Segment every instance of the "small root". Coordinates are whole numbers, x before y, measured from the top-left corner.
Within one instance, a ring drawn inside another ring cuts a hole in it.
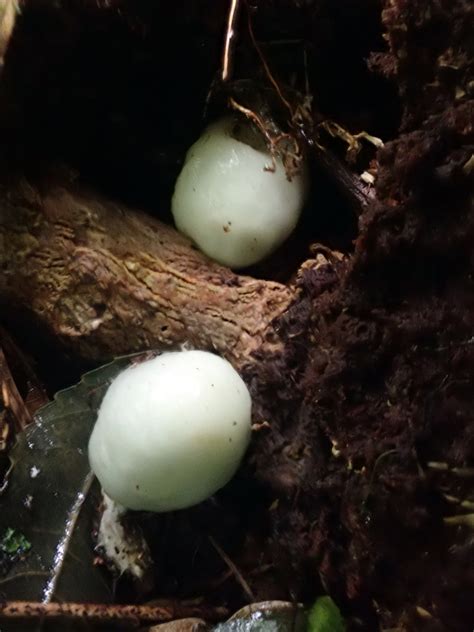
[[[234,49],[236,33],[236,23],[238,18],[240,5],[240,0],[230,0],[230,4],[227,22],[227,26],[225,36],[222,62],[221,79],[223,83],[229,80],[231,76],[233,65]]]
[[[318,128],[322,129],[334,138],[338,138],[347,144],[346,156],[348,159],[357,155],[362,148],[360,141],[360,139],[365,140],[377,148],[381,148],[385,145],[381,139],[363,131],[356,134],[352,134],[338,123],[330,120],[322,121],[318,126]]]
[[[220,546],[215,539],[211,536],[209,536],[209,540],[212,545],[234,576],[251,602],[255,602],[255,596],[252,591],[249,585],[239,570],[234,563]]]

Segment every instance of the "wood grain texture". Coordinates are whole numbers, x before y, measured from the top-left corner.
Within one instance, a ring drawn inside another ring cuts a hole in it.
[[[282,314],[294,297],[292,290],[283,285],[240,276],[210,261],[173,229],[146,215],[104,200],[93,194],[53,187],[44,195],[25,181],[1,192],[0,227],[0,296],[4,304],[28,309],[56,336],[84,357],[96,360],[132,351],[188,343],[199,348],[215,350],[239,365],[265,341],[272,345],[276,340],[270,326],[273,320]]]

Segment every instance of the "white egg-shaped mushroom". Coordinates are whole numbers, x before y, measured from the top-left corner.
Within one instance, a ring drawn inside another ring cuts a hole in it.
[[[303,166],[300,174],[288,179],[281,159],[276,158],[274,162],[261,137],[247,122],[237,122],[233,117],[226,117],[210,125],[187,153],[185,163],[177,180],[172,201],[172,211],[177,228],[195,242],[203,252],[216,261],[235,269],[255,264],[269,255],[288,238],[296,226],[304,203],[307,186],[306,170]]]
[[[251,397],[244,382],[229,362],[212,353],[200,351],[166,352],[155,358],[127,368],[110,385],[102,402],[89,444],[89,459],[92,468],[108,496],[128,509],[162,512],[185,508],[203,501],[225,485],[234,475],[249,444],[251,432]]]

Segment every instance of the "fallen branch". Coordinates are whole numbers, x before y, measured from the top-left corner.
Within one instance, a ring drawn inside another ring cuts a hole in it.
[[[19,601],[0,603],[0,619],[50,619],[85,620],[90,622],[115,623],[134,625],[145,623],[165,622],[180,618],[197,617],[210,621],[219,621],[230,615],[225,607],[210,607],[199,605],[179,605],[166,607],[158,606],[112,605],[67,602],[63,603],[50,603]]]
[[[270,323],[288,307],[294,296],[294,291],[281,284],[240,276],[210,261],[173,229],[143,214],[126,209],[87,193],[76,193],[63,189],[53,188],[45,195],[24,182],[16,188],[0,192],[3,203],[0,220],[0,299],[8,309],[27,309],[45,324],[53,335],[84,357],[99,360],[136,350],[174,346],[186,343],[205,349],[214,349],[239,365],[264,343],[273,344],[277,341]]]

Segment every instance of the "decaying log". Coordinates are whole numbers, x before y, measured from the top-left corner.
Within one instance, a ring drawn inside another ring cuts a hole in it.
[[[77,193],[61,188],[52,189],[44,196],[25,181],[15,189],[1,191],[0,230],[0,297],[11,306],[28,309],[42,321],[59,340],[71,344],[82,357],[97,360],[138,350],[189,343],[200,348],[217,350],[238,365],[266,339],[269,345],[276,341],[269,329],[270,323],[286,309],[295,293],[283,285],[238,275],[210,261],[173,229],[143,214],[126,209],[87,193]]]

